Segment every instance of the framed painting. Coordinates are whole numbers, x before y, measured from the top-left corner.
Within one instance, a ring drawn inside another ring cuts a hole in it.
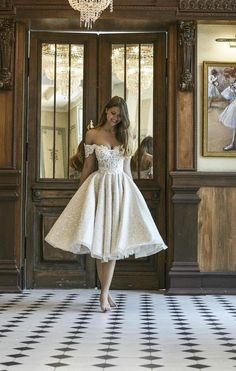
[[[203,61],[203,87],[204,91],[203,98],[203,156],[217,156],[219,157],[236,156],[236,63],[228,62],[215,62]]]

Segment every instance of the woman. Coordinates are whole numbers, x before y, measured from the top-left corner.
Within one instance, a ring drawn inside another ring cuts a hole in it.
[[[167,247],[163,241],[157,229],[145,202],[141,194],[132,179],[130,168],[129,131],[130,122],[126,103],[122,98],[115,96],[107,104],[104,109],[99,122],[95,128],[87,131],[85,138],[85,159],[78,190],[71,200],[46,237],[46,241],[53,246],[68,251],[79,254],[88,253],[96,259],[98,276],[101,284],[100,304],[103,312],[110,310],[110,307],[116,305],[109,293],[111,283],[115,267],[116,260],[125,258],[134,254],[136,258],[151,255]]]
[[[131,160],[131,167],[132,173],[134,178],[137,178],[138,172],[138,163],[140,162],[139,168],[140,172],[140,178],[146,179],[154,177],[153,176],[153,140],[152,136],[146,136],[141,142],[139,147],[136,151],[134,155]]]

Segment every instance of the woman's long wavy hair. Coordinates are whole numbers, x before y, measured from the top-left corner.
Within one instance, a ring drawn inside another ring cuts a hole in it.
[[[101,115],[98,124],[94,127],[96,128],[101,127],[106,124],[107,120],[107,110],[113,107],[118,107],[120,110],[120,114],[121,120],[116,126],[116,138],[119,143],[123,146],[124,154],[126,155],[130,154],[131,150],[129,146],[130,136],[129,130],[130,126],[130,122],[127,104],[125,100],[122,98],[118,96],[113,96],[105,106]]]
[[[84,145],[83,141],[81,141],[78,146],[75,155],[72,156],[69,160],[69,164],[71,168],[80,171],[82,171],[84,159]]]
[[[144,170],[146,169],[144,168],[143,167],[143,162],[144,154],[146,153],[150,155],[153,155],[153,138],[152,136],[148,136],[144,138],[140,144],[139,148],[136,151],[134,155],[131,160],[131,169],[133,170],[137,170],[138,168],[138,161],[140,161],[140,168]],[[149,167],[151,165],[149,164],[145,164]]]

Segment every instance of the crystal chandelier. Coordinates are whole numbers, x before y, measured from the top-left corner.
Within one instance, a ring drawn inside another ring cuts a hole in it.
[[[100,16],[103,11],[109,6],[110,6],[110,10],[112,13],[113,9],[113,0],[68,0],[71,7],[75,10],[79,11],[80,13],[80,24],[82,27],[83,23],[85,28],[90,29],[92,28],[93,24]]]
[[[72,97],[78,93],[78,89],[83,79],[83,59],[84,49],[83,45],[71,45],[71,46],[63,44],[42,44],[42,71],[45,75],[53,84],[56,83],[57,91],[63,96],[68,97],[69,91],[69,82]]]
[[[140,88],[144,90],[148,89],[152,86],[153,82],[153,44],[143,44],[141,45],[126,45],[126,47],[119,45],[114,47],[112,51],[112,72],[115,74],[119,81],[124,82],[124,77],[126,72],[126,88],[136,94],[140,85]]]

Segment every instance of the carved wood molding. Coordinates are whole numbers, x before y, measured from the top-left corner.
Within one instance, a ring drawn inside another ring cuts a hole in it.
[[[15,37],[14,33],[15,29],[15,24],[14,20],[5,18],[0,20],[0,89],[7,90],[12,89],[13,83],[13,72],[12,72],[14,49],[15,41]]]
[[[0,168],[0,190],[3,189],[3,190],[16,189],[20,184],[20,180],[21,172],[18,170],[1,170]]]
[[[9,201],[13,201],[17,199],[19,199],[19,193],[15,191],[12,191],[8,190],[4,191],[0,190],[0,201],[5,201],[3,202]]]
[[[224,13],[235,12],[236,10],[236,0],[179,0],[179,10],[182,12],[192,12],[211,13],[213,12],[218,13]]]
[[[236,187],[236,172],[182,172],[171,172],[170,175],[172,179],[172,186],[174,190],[179,189],[194,189],[195,186],[197,189],[203,187]]]
[[[11,0],[0,0],[0,11],[8,10],[12,10],[13,8],[13,1]]]
[[[192,91],[193,87],[193,82],[194,78],[193,74],[194,68],[194,53],[196,37],[196,26],[194,21],[180,21],[178,24],[178,55],[179,77],[179,89],[182,91]]]

